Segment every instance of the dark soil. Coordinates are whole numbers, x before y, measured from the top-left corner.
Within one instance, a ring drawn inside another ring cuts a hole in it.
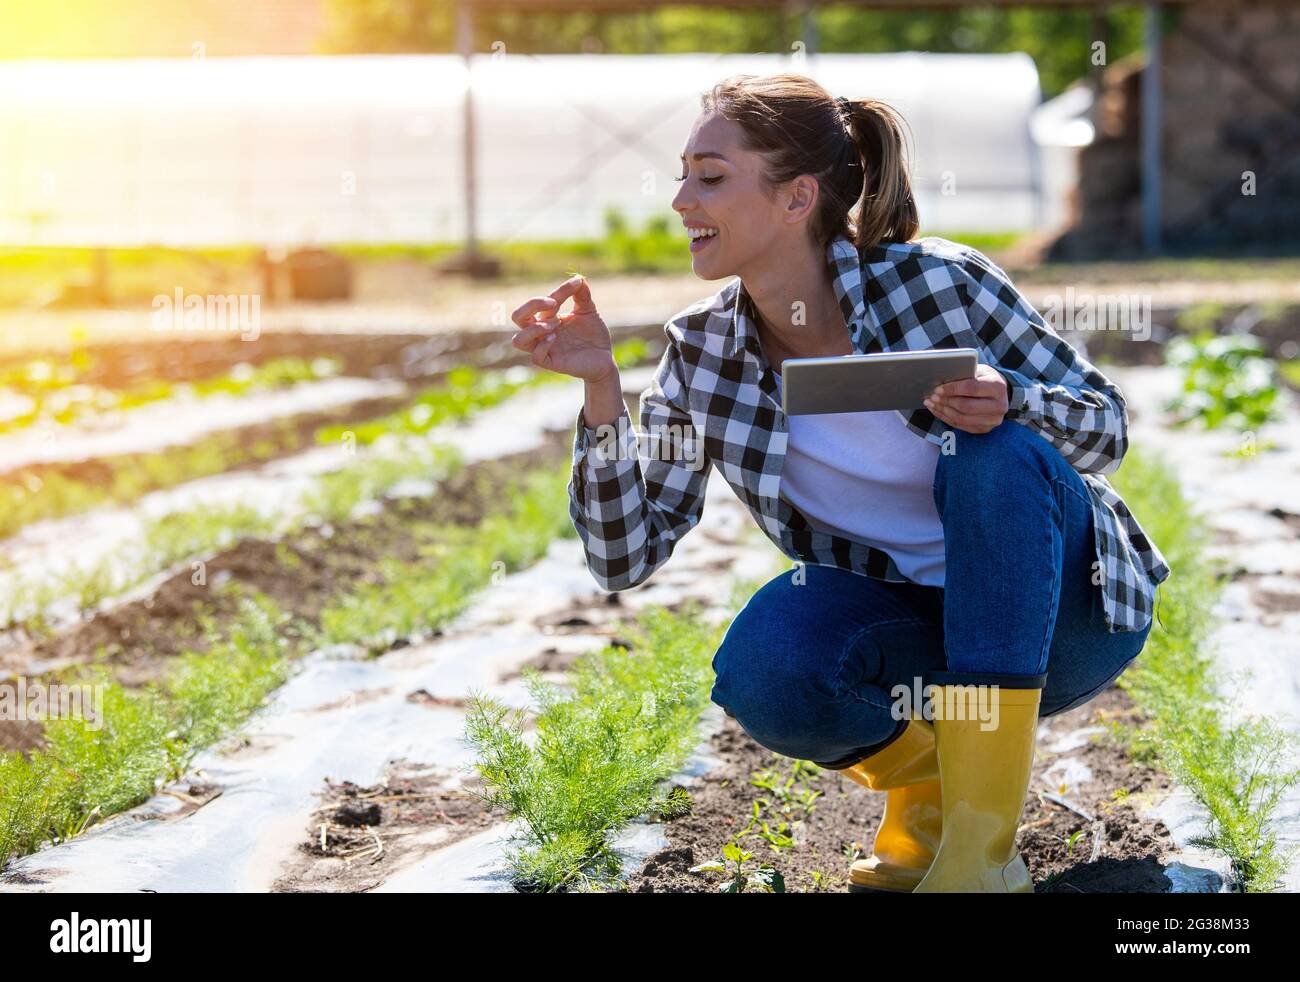
[[[375,888],[400,867],[486,828],[503,817],[501,812],[488,810],[473,792],[476,785],[467,781],[466,788],[448,789],[442,786],[447,776],[399,761],[390,768],[381,784],[363,788],[351,782],[333,782],[327,779],[320,795],[321,800],[295,857],[271,889],[276,892],[363,892]]]
[[[1164,824],[1142,817],[1132,803],[1171,787],[1166,775],[1133,760],[1108,736],[1062,755],[1051,753],[1045,747],[1072,730],[1130,717],[1134,711],[1130,698],[1114,685],[1087,704],[1041,721],[1050,725],[1052,733],[1039,741],[1030,789],[1017,840],[1039,892],[1164,892],[1170,888],[1159,861],[1175,847]],[[721,857],[723,845],[748,823],[755,799],[770,793],[749,783],[753,774],[773,767],[788,778],[793,761],[762,748],[730,716],[711,742],[713,750],[724,762],[692,790],[693,812],[664,823],[669,846],[649,858],[641,871],[628,878],[630,892],[716,892],[722,874],[692,874],[690,867]],[[883,810],[884,796],[862,787],[836,771],[824,770],[804,784],[823,793],[810,814],[775,815],[775,821],[803,819],[796,846],[775,851],[762,839],[749,835],[742,842],[758,863],[772,864],[784,877],[786,892],[845,892],[849,866],[856,853],[867,854]],[[1091,779],[1076,787],[1049,786],[1043,774],[1060,756],[1081,759],[1092,771]],[[1066,807],[1044,798],[1053,793],[1102,822],[1098,855],[1092,862],[1094,823]],[[1081,830],[1085,832],[1070,851],[1067,840]],[[814,872],[822,873],[820,887],[814,884]]]

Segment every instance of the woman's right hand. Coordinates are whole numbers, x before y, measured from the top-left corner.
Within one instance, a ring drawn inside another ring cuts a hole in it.
[[[610,334],[593,301],[585,277],[577,273],[547,296],[530,298],[512,313],[512,320],[520,329],[512,338],[512,345],[532,353],[532,364],[596,384],[617,374]],[[570,296],[574,301],[573,311],[562,316],[557,312]]]

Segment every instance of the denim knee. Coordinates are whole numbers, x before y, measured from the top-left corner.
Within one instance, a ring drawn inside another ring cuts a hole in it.
[[[953,429],[955,436],[950,453],[941,452],[938,457],[933,492],[937,507],[942,511],[947,492],[958,492],[960,496],[953,501],[958,504],[977,505],[979,498],[972,495],[994,488],[1001,494],[1012,495],[1027,488],[1020,476],[1033,473],[1050,479],[1064,458],[1044,439],[1020,423],[1006,420],[982,435]]]
[[[1131,636],[1136,638],[1131,654],[1101,682],[1082,694],[1075,695],[1064,702],[1056,705],[1046,702],[1040,707],[1040,717],[1044,718],[1067,712],[1089,702],[1104,691],[1132,666],[1143,649],[1152,627],[1149,623],[1145,629]],[[1047,690],[1051,690],[1051,674],[1049,666]]]
[[[756,648],[742,644],[731,646],[725,643],[714,656],[713,664],[716,675],[710,698],[738,723],[756,742],[777,753],[797,759],[813,759],[821,751],[816,730],[809,722],[818,719],[832,694],[826,691],[809,675],[775,669],[772,665],[756,665],[752,657]]]

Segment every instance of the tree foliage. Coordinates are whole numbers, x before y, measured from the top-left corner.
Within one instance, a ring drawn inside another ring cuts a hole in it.
[[[824,53],[914,51],[947,52],[1027,52],[1037,63],[1044,96],[1049,98],[1092,70],[1096,42],[1104,42],[1106,64],[1141,47],[1141,11],[1137,8],[1115,8],[1098,16],[1086,9],[1003,8],[981,7],[926,11],[892,11],[840,6],[823,8],[814,14],[818,49]],[[474,50],[523,53],[734,53],[787,51],[802,35],[799,16],[776,11],[670,7],[657,10],[625,13],[480,11],[476,15]],[[325,52],[450,52],[455,50],[455,11],[449,0],[329,0],[330,26],[320,45]]]

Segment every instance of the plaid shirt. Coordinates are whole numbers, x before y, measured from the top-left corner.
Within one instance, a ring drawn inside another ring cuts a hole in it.
[[[713,295],[680,311],[664,325],[668,343],[654,379],[640,397],[640,438],[625,406],[613,432],[587,426],[580,408],[575,429],[570,514],[585,550],[589,570],[600,587],[615,592],[641,583],[668,559],[677,540],[699,522],[708,468],[715,466],[771,540],[792,560],[837,567],[889,581],[906,582],[887,552],[814,528],[779,492],[788,431],[773,373],[760,351],[755,307],[738,278]],[[1150,624],[1156,586],[1170,574],[1168,565],[1104,475],[1117,469],[1127,448],[1125,403],[1119,389],[1049,327],[998,266],[973,248],[933,236],[906,244],[883,244],[862,252],[841,236],[826,248],[834,289],[857,353],[970,347],[1008,379],[1009,419],[1028,426],[1050,442],[1080,473],[1092,496],[1097,564],[1109,631],[1137,631]],[[942,447],[948,425],[923,408],[899,414],[913,433]]]

